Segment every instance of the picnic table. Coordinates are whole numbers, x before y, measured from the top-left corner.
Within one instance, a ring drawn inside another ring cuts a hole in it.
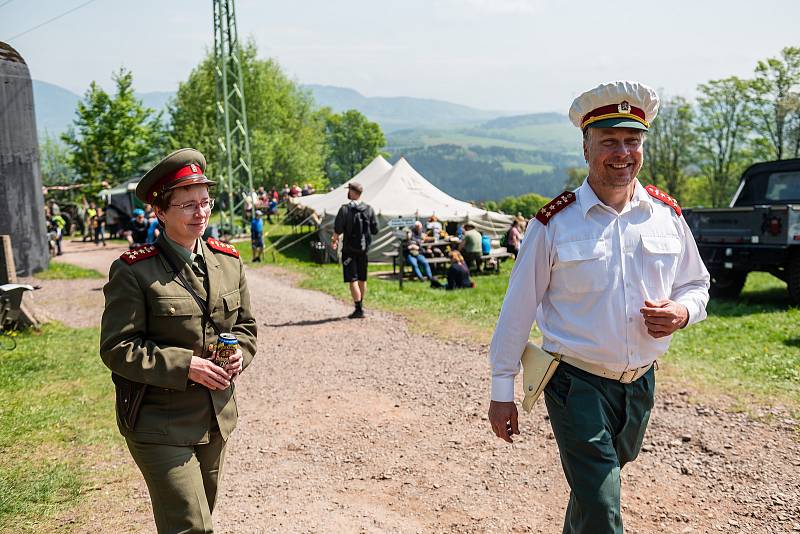
[[[491,271],[495,274],[499,274],[503,260],[513,257],[504,247],[501,247],[481,256],[482,268],[482,272],[487,272]],[[425,256],[433,270],[435,265],[444,265],[449,266],[452,260],[447,256],[439,256],[431,257]],[[393,272],[391,273],[396,274],[398,270],[399,259],[400,253],[398,249],[393,251],[384,252],[382,256],[392,260]],[[401,264],[402,270],[399,276],[405,276],[405,262]],[[455,244],[450,242],[441,242],[450,245]],[[431,243],[435,246],[436,242]],[[412,270],[409,269],[409,275]]]

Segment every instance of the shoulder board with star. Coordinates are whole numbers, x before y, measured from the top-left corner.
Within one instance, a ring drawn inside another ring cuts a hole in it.
[[[159,253],[159,248],[153,245],[147,245],[124,252],[119,258],[129,265],[133,264],[144,259],[155,256]]]
[[[240,256],[239,251],[232,245],[213,238],[208,238],[206,242],[210,249],[234,257],[239,258]]]
[[[538,221],[545,225],[547,225],[551,218],[576,200],[576,196],[574,192],[570,191],[565,191],[545,205],[538,211],[535,217]]]
[[[646,191],[654,198],[666,204],[672,208],[678,216],[681,216],[682,211],[678,203],[675,199],[651,184],[645,187]]]

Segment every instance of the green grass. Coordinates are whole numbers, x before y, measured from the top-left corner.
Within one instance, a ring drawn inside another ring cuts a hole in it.
[[[39,332],[29,331],[16,335],[17,349],[12,351],[0,351],[0,532],[42,532],[55,530],[53,523],[59,515],[75,509],[86,487],[98,481],[89,479],[99,475],[91,469],[96,446],[108,444],[116,434],[113,407],[113,388],[108,372],[97,355],[99,328],[71,329],[55,324],[47,324]]]
[[[800,409],[800,309],[790,306],[784,282],[764,273],[751,273],[740,299],[734,301],[712,300],[708,307],[709,318],[675,334],[670,350],[663,359],[667,375],[701,388],[711,394],[725,394],[762,403],[786,403],[794,412]],[[446,292],[431,289],[424,283],[406,282],[401,292],[395,279],[370,278],[365,306],[379,308],[405,315],[415,324],[441,334],[469,335],[480,342],[488,343],[501,307],[512,265],[506,262],[499,276],[490,275],[474,277],[478,287],[472,290]],[[276,264],[304,275],[300,283],[302,287],[323,291],[349,302],[348,287],[341,280],[341,268],[337,265],[318,265],[310,262],[309,246],[306,240],[282,254],[276,254]],[[247,261],[250,256],[249,243],[242,243],[239,247]],[[370,271],[385,270],[386,266],[370,265]],[[280,236],[283,228],[273,228],[273,235]]]
[[[765,273],[751,273],[740,297],[734,300],[711,300],[708,307],[708,319],[676,334],[665,361],[704,386],[716,391],[741,396],[742,408],[749,400],[747,396],[752,395],[759,401],[771,400],[793,404],[795,410],[800,408],[800,309],[790,305],[785,283]]]
[[[98,278],[105,278],[102,274],[97,271],[92,269],[88,269],[65,263],[50,261],[48,268],[34,275],[37,278],[46,280],[65,279]]]

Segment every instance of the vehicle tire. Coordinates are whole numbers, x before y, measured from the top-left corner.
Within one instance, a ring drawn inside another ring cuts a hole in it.
[[[711,283],[709,293],[711,297],[729,299],[738,297],[745,283],[748,273],[745,271],[733,271],[727,270],[725,271],[711,273]]]
[[[787,267],[787,286],[790,298],[793,304],[800,305],[800,254],[796,250],[790,257]]]

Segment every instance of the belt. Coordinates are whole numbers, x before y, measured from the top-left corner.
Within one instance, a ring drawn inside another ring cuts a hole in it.
[[[566,355],[550,352],[555,356],[559,357],[560,361],[587,372],[607,379],[618,381],[625,384],[634,382],[648,372],[655,362],[646,365],[641,367],[620,372],[616,371],[611,371],[597,364],[595,364]]]

